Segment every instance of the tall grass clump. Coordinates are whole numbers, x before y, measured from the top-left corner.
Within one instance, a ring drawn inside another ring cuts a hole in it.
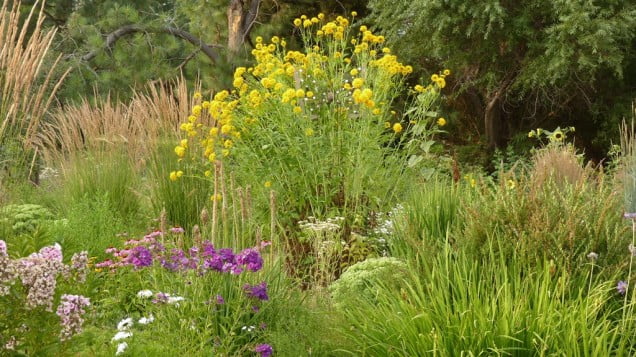
[[[550,259],[564,265],[573,273],[586,263],[586,255],[591,252],[599,253],[609,266],[616,266],[620,263],[624,248],[628,242],[624,223],[620,215],[622,200],[612,183],[602,172],[592,172],[590,168],[585,169],[570,147],[554,145],[538,152],[533,159],[534,165],[527,174],[528,178],[502,178],[498,184],[476,184],[471,200],[465,202],[462,217],[464,224],[463,230],[457,237],[457,243],[469,249],[482,258],[493,241],[501,238],[501,244],[496,245],[496,249],[502,249],[501,253],[510,258],[514,255],[530,264]]]
[[[463,185],[457,185],[450,181],[438,178],[427,182],[413,185],[402,206],[394,216],[392,220],[393,234],[387,241],[391,255],[408,259],[412,261],[419,257],[424,258],[436,254],[445,243],[451,231],[460,225],[459,220],[462,209],[462,202],[469,201],[472,192]]]
[[[48,57],[50,47],[56,32],[55,28],[45,29],[43,23],[46,17],[44,13],[44,1],[36,1],[25,20],[21,20],[20,1],[3,0],[0,9],[0,173],[0,179],[4,181],[8,179],[22,180],[29,178],[37,183],[38,167],[38,149],[35,143],[44,116],[65,76],[65,74],[55,81],[53,77],[61,57],[52,61]]]
[[[82,154],[76,154],[63,169],[64,181],[60,188],[62,196],[61,202],[64,206],[58,208],[63,212],[65,207],[71,207],[73,203],[88,199],[107,196],[110,208],[115,215],[128,222],[134,222],[138,217],[143,202],[139,191],[139,179],[133,163],[126,154],[114,149],[115,150]]]
[[[379,285],[371,303],[364,294],[352,299],[342,312],[347,320],[340,330],[348,339],[341,351],[342,355],[362,355],[377,356],[384,355],[409,356],[425,354],[447,356],[498,354],[521,356],[544,355],[591,356],[604,355],[632,355],[635,351],[632,343],[633,325],[627,330],[623,330],[620,323],[619,302],[613,283],[596,280],[589,286],[572,279],[567,270],[546,261],[530,269],[515,259],[509,264],[492,249],[487,259],[477,260],[465,252],[453,252],[448,245],[441,254],[434,258],[427,266],[411,266],[403,276],[402,288],[396,289],[394,279]]]

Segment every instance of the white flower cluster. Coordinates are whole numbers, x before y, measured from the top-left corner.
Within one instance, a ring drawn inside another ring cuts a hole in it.
[[[131,317],[126,317],[120,321],[117,325],[117,332],[111,340],[111,342],[115,342],[123,340],[133,336],[133,332],[131,330],[135,323],[134,319]],[[142,290],[137,293],[137,298],[147,299],[153,297],[154,293],[150,290]],[[137,324],[146,325],[152,323],[155,319],[151,313],[148,317],[142,317],[137,320]],[[125,342],[119,342],[117,346],[116,355],[119,355],[125,352],[128,347],[128,343],[124,341]],[[175,297],[182,299],[177,301],[180,301],[184,299],[181,297]]]
[[[302,220],[298,222],[301,229],[316,232],[325,232],[336,231],[341,228],[341,224],[344,220],[344,217],[338,217],[328,218],[324,221],[317,220],[314,216],[309,216],[306,220]]]

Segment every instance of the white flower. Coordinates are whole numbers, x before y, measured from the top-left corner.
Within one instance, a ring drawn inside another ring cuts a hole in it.
[[[145,289],[147,290],[142,290],[137,293],[137,297],[142,298],[149,298],[153,296],[154,295],[152,291]]]
[[[178,302],[185,300],[183,297],[177,296],[169,296],[167,300],[167,303],[170,304],[176,304],[178,307]]]
[[[117,347],[116,355],[120,355],[121,354],[125,351],[128,346],[129,345],[125,342],[121,342],[123,343],[119,343]]]
[[[133,335],[132,332],[124,331],[120,331],[115,334],[115,336],[110,340],[113,341],[118,341],[129,337]]]
[[[129,317],[122,320],[118,323],[117,328],[119,331],[128,330],[134,324],[134,320],[133,319]]]
[[[154,321],[154,316],[152,314],[148,316],[150,317],[143,317],[138,320],[138,323],[145,325],[150,323]]]

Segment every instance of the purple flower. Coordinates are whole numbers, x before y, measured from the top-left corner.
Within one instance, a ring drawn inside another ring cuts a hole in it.
[[[234,254],[231,249],[227,248],[222,248],[224,249],[220,249],[218,253],[224,262],[234,263],[236,262],[236,258]]]
[[[262,268],[263,264],[263,260],[260,254],[257,250],[252,248],[244,249],[238,256],[237,254],[236,260],[238,264],[246,265],[248,270],[252,272],[257,272]]]
[[[262,282],[262,283],[252,286],[248,284],[245,284],[243,288],[244,290],[248,295],[250,297],[256,298],[260,300],[267,301],[269,298],[267,294],[267,286],[266,282]]]
[[[5,241],[4,240],[0,240],[0,256],[6,256],[7,254],[7,246]]]
[[[204,257],[213,257],[215,254],[216,256],[216,251],[214,248],[213,244],[209,241],[206,241],[202,243],[202,249],[201,256]]]
[[[223,297],[219,294],[217,294],[216,297],[216,304],[221,305],[225,304],[225,301]]]
[[[153,261],[152,254],[149,249],[143,246],[137,246],[132,249],[131,255],[129,257],[130,262],[137,268],[151,266]]]
[[[174,227],[169,229],[171,233],[180,234],[184,233],[186,231],[183,228],[179,227]]]
[[[152,302],[156,304],[159,303],[166,303],[168,302],[169,294],[163,293],[164,292],[159,292],[154,296],[156,296],[155,299],[152,300]]]
[[[218,255],[214,254],[211,258],[205,260],[204,265],[205,269],[211,269],[216,271],[221,272],[223,267],[223,263],[222,258]]]
[[[619,281],[617,285],[617,290],[621,295],[625,295],[626,292],[628,287],[628,283],[624,281]]]
[[[266,344],[260,344],[255,347],[254,352],[259,353],[261,357],[268,357],[272,355],[273,353],[273,349],[270,345]]]

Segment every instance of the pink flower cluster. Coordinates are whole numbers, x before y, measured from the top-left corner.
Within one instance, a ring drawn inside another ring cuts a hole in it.
[[[6,243],[0,239],[0,296],[7,295],[15,280],[19,278],[23,286],[27,289],[26,306],[31,309],[40,306],[45,306],[47,311],[53,311],[53,300],[57,283],[57,276],[61,275],[68,278],[72,271],[82,272],[86,270],[88,261],[86,251],[75,255],[72,259],[72,266],[65,265],[62,261],[63,257],[61,248],[58,244],[44,247],[37,252],[33,253],[26,257],[14,260],[8,257]]]
[[[81,332],[83,323],[84,321],[83,316],[86,312],[84,308],[90,306],[90,300],[84,296],[78,295],[63,295],[59,306],[58,306],[56,314],[60,317],[62,328],[60,335],[60,339],[63,341],[70,339],[74,335]]]

